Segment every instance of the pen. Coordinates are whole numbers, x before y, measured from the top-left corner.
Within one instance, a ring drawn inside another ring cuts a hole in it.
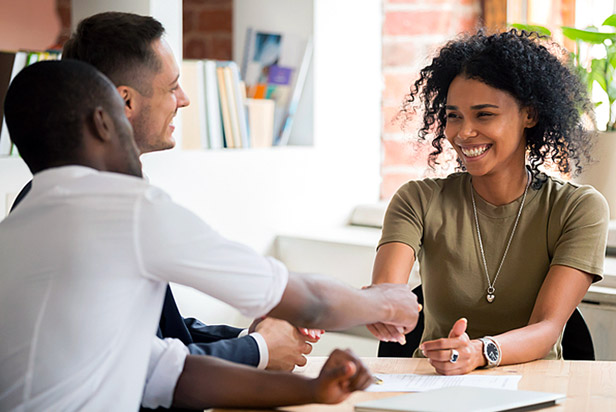
[[[373,375],[373,383],[377,385],[381,385],[385,382],[384,381],[375,375]]]

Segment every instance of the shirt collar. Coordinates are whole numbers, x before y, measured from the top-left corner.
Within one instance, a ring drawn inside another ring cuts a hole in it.
[[[46,169],[37,173],[33,177],[32,182],[33,188],[36,187],[38,191],[39,189],[55,185],[66,180],[78,178],[93,174],[99,173],[99,171],[93,168],[79,165],[71,165],[67,166],[63,166]]]

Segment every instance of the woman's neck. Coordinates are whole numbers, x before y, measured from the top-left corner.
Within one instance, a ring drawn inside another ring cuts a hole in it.
[[[472,176],[472,185],[476,193],[489,203],[497,206],[504,205],[512,202],[523,195],[530,178],[530,176],[525,166],[515,173],[494,175]]]

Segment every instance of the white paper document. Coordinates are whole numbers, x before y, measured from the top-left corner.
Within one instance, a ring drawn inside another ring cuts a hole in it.
[[[460,386],[467,386],[487,388],[512,389],[517,389],[521,375],[455,375],[451,376],[433,375],[401,374],[375,374],[374,376],[383,381],[378,384],[373,384],[365,390],[369,392],[418,392],[447,387]]]

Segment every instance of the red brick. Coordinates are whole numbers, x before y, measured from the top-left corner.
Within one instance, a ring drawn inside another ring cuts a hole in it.
[[[195,21],[196,19],[196,14],[191,11],[184,9],[183,12],[183,31],[184,35],[193,31],[196,27]]]
[[[183,0],[183,8],[189,7],[198,8],[218,8],[225,7],[232,8],[232,0]]]
[[[387,105],[394,105],[401,104],[404,98],[410,91],[410,87],[417,77],[417,73],[406,73],[402,74],[398,73],[389,73],[384,75],[383,103]]]
[[[382,124],[384,134],[390,134],[399,133],[402,131],[401,126],[400,119],[398,118],[400,107],[398,106],[382,106]]]
[[[231,33],[232,27],[232,9],[217,9],[215,10],[205,10],[200,12],[198,18],[198,29],[203,32],[209,33],[218,32],[222,32]]]
[[[477,31],[480,27],[480,23],[479,16],[473,14],[466,17],[463,17],[454,22],[454,29],[455,33],[473,33]]]
[[[423,176],[422,170],[419,169],[415,170],[409,169],[409,171],[405,173],[398,172],[394,173],[388,173],[386,172],[382,173],[382,178],[380,194],[381,199],[384,200],[390,199],[400,186],[412,179],[421,179]]]
[[[385,13],[385,20],[383,26],[383,30],[386,35],[411,35],[434,34],[449,34],[450,21],[456,20],[452,11],[448,10],[419,10],[415,11],[390,11]]]
[[[402,42],[384,43],[382,47],[382,64],[384,67],[407,66],[411,65],[419,59],[423,59],[424,47],[418,47],[415,42],[407,41],[409,42]]]
[[[403,140],[382,140],[384,154],[382,167],[395,166],[407,166],[411,165],[415,166],[424,167],[427,163],[428,154],[432,151],[431,147],[429,143],[420,141],[414,137],[412,138],[406,138]]]
[[[193,38],[189,40],[185,39],[184,43],[183,54],[184,59],[202,59],[207,58],[207,46],[206,41],[204,37],[200,38]]]
[[[213,59],[228,60],[232,60],[232,36],[229,32],[229,34],[220,34],[208,36],[207,41],[208,49],[206,58]]]
[[[414,5],[419,4],[424,5],[428,3],[428,1],[424,0],[385,0],[385,3],[390,4],[405,4]],[[453,3],[457,4],[461,1],[459,0],[429,0],[429,4],[431,5],[438,4],[444,4]],[[470,0],[465,0],[468,1]]]

